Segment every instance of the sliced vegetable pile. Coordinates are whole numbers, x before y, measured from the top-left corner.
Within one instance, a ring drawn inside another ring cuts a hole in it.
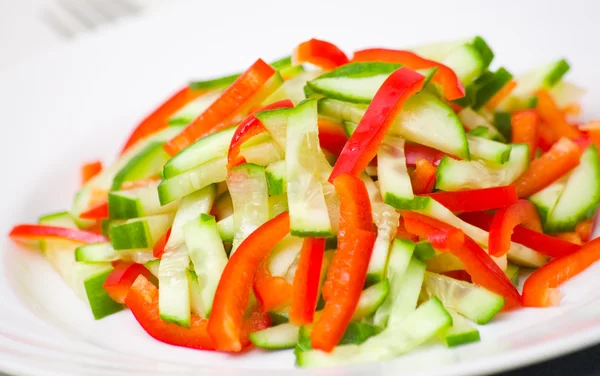
[[[268,349],[294,348],[298,365],[304,367],[386,360],[407,352],[433,339],[454,346],[480,340],[477,326],[489,323],[499,311],[560,304],[560,285],[600,259],[600,240],[590,240],[593,216],[600,200],[600,122],[576,123],[582,89],[561,79],[570,67],[564,60],[545,65],[515,79],[505,68],[490,69],[493,52],[481,37],[402,50],[375,48],[355,51],[351,59],[334,44],[314,39],[300,44],[291,56],[268,64],[259,59],[241,74],[191,83],[173,95],[138,125],[127,140],[117,161],[105,168],[98,161],[82,166],[83,184],[70,211],[41,217],[38,224],[15,226],[9,236],[32,247],[38,247],[98,319],[128,307],[147,334],[170,345],[237,353],[252,345]],[[521,267],[536,269],[526,279],[521,292],[517,289]]]

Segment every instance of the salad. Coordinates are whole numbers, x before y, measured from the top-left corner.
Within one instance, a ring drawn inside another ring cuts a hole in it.
[[[562,79],[570,68],[565,60],[555,61],[516,78],[505,68],[491,69],[494,54],[481,36],[400,50],[372,48],[355,51],[350,58],[334,44],[314,39],[299,44],[289,57],[269,63],[259,59],[242,73],[206,81],[193,81],[167,99],[132,131],[116,161],[105,168],[99,160],[82,166],[83,183],[70,210],[41,217],[38,223],[16,225],[9,234],[15,241],[40,250],[98,320],[128,307],[146,333],[163,343],[202,350],[239,352],[251,346],[272,350],[294,348],[298,366],[306,367],[388,360],[435,340],[453,347],[480,340],[478,326],[491,322],[498,313],[530,307],[547,307],[561,304],[560,285],[600,259],[600,240],[591,240],[592,218],[600,201],[600,122],[580,123],[578,102],[584,90]]]

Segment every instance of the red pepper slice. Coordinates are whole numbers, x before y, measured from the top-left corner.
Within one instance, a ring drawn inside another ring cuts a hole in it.
[[[592,241],[582,246],[580,250],[564,257],[552,260],[548,263],[533,272],[526,280],[523,289],[523,301],[525,306],[532,307],[545,307],[559,304],[562,295],[557,288],[563,283],[575,276],[600,259],[600,238]]]
[[[418,241],[419,237],[407,231],[404,221],[404,217],[400,217],[398,227],[396,233],[396,237],[398,238],[410,240],[414,242]]]
[[[530,158],[534,160],[538,142],[538,114],[533,110],[525,110],[521,111],[518,111],[512,114],[511,118],[512,138],[512,143],[525,143],[529,145],[530,153]]]
[[[534,204],[527,200],[520,200],[512,206],[497,211],[494,217],[489,233],[489,251],[492,256],[499,257],[507,253],[510,248],[512,235],[514,228],[518,225],[522,225],[536,232],[542,232],[541,220],[538,212]]]
[[[242,145],[251,138],[259,134],[267,132],[267,130],[254,115],[258,112],[282,108],[293,108],[293,103],[289,100],[282,100],[268,105],[247,116],[238,126],[232,138],[228,153],[228,169],[247,162],[244,157],[240,155]]]
[[[441,161],[447,154],[438,150],[422,145],[418,144],[406,143],[404,147],[406,162],[406,166],[416,166],[417,160],[421,159],[425,159],[433,165],[437,167]]]
[[[295,66],[304,63],[309,63],[326,70],[331,70],[336,68],[349,62],[348,58],[344,52],[332,43],[326,41],[315,39],[314,38],[301,43],[293,50],[292,59]]]
[[[165,248],[171,233],[172,228],[169,228],[166,232],[165,234],[164,234],[158,239],[153,248],[153,256],[157,258],[161,259],[163,254],[164,254]]]
[[[419,225],[418,231],[427,231],[416,235],[425,237],[437,248],[436,244],[446,245],[447,249],[460,260],[471,277],[474,283],[479,285],[505,297],[505,309],[511,309],[521,306],[521,298],[518,292],[504,273],[493,260],[477,243],[467,236],[463,234],[463,241],[459,242],[460,237],[447,229],[451,228],[462,233],[462,231],[449,225],[423,215],[411,212],[403,212],[406,226],[409,231],[413,230],[413,225]]]
[[[204,112],[189,125],[178,135],[166,143],[164,147],[165,151],[170,155],[174,155],[202,137],[229,125],[234,120],[232,120],[253,96],[276,72],[271,66],[259,58],[250,68],[246,71]]]
[[[262,311],[259,305],[254,305],[250,310],[248,316],[245,320],[241,332],[240,341],[242,348],[246,348],[252,345],[252,344],[248,336],[251,333],[265,329],[271,326],[271,321],[270,317],[267,313]]]
[[[441,221],[425,216],[421,214],[408,211],[401,213],[404,220],[404,225],[407,231],[419,237],[426,239],[437,249],[444,251],[460,248],[463,244],[465,235],[462,231]]]
[[[254,292],[256,297],[264,313],[287,305],[291,302],[292,296],[292,285],[280,276],[272,276],[272,275],[269,269],[269,259],[267,257],[261,264],[256,274],[254,281]]]
[[[53,238],[69,240],[84,243],[89,243],[106,242],[109,240],[103,236],[86,231],[61,227],[32,224],[22,224],[14,227],[8,235],[14,240],[33,240]]]
[[[559,258],[573,253],[579,250],[581,246],[545,234],[528,229],[522,226],[515,226],[511,239],[513,241],[526,246],[540,253],[553,258]],[[483,212],[461,213],[460,218],[465,221],[486,231],[490,231],[493,221],[494,215]]]
[[[416,163],[416,168],[410,176],[412,185],[413,192],[416,194],[423,194],[432,192],[434,188],[436,179],[436,175],[437,169],[430,162],[425,159],[419,159]]]
[[[438,68],[431,81],[438,83],[442,86],[446,100],[455,100],[465,96],[465,90],[462,83],[454,71],[441,63],[423,58],[411,51],[386,49],[380,48],[375,48],[355,51],[352,62],[378,61],[401,64],[411,69],[415,70],[419,69]]]
[[[168,126],[168,118],[187,104],[205,93],[202,91],[195,91],[186,86],[178,91],[144,119],[135,129],[129,137],[122,149],[120,153],[121,155],[138,141]]]
[[[82,184],[86,183],[101,172],[103,167],[102,162],[98,160],[98,161],[89,162],[84,164],[81,169]]]
[[[524,198],[528,197],[546,187],[578,165],[581,152],[579,146],[574,142],[566,138],[562,138],[540,157],[532,161],[529,167],[514,183],[519,197]]]
[[[132,285],[125,299],[125,303],[132,312],[136,319],[145,331],[151,336],[157,340],[172,345],[190,348],[208,350],[213,350],[214,346],[212,340],[208,334],[207,329],[208,321],[200,316],[193,314],[191,316],[190,328],[185,328],[175,324],[166,322],[161,319],[158,306],[158,289],[143,275],[139,275]]]
[[[470,275],[464,270],[452,270],[440,273],[451,278],[463,281],[470,283],[472,283],[472,279]]]
[[[497,209],[504,208],[517,203],[518,197],[514,185],[478,189],[450,192],[439,192],[431,193],[426,195],[434,199],[454,213],[471,212]]]
[[[249,298],[256,273],[261,263],[268,255],[273,247],[290,232],[289,212],[284,212],[265,223],[247,237],[240,245],[228,262],[223,272],[216,291],[208,326],[208,331],[218,350],[236,352],[241,351],[240,334],[242,330],[244,314]]]
[[[96,220],[105,219],[109,217],[109,213],[108,202],[105,202],[93,207],[86,211],[81,213],[79,216],[80,218],[85,219]]]
[[[348,174],[341,174],[334,181],[335,188],[340,198],[340,215],[338,237],[338,242],[346,235],[346,231],[352,231],[356,229],[371,231],[373,227],[372,212],[369,196],[363,181],[355,177]]]
[[[563,112],[556,104],[551,95],[545,90],[536,91],[537,101],[536,109],[541,118],[546,124],[559,138],[564,137],[572,139],[581,138],[583,137],[582,133],[575,127],[570,125],[567,121]]]
[[[537,129],[538,137],[538,144],[539,148],[543,151],[548,151],[556,141],[560,138],[555,134],[553,130],[544,124],[540,123]]]
[[[376,155],[377,151],[396,116],[400,111],[404,102],[422,88],[424,81],[424,76],[407,68],[403,67],[393,72],[386,80],[375,95],[365,114],[359,123],[356,129],[344,147],[334,167],[329,179],[330,183],[338,176],[344,173],[349,173],[357,177],[367,167],[369,163]]]
[[[341,153],[348,139],[341,125],[326,119],[320,118],[318,121],[319,133],[318,135],[321,148],[337,156]]]
[[[144,265],[133,263],[122,262],[117,264],[113,270],[108,276],[103,285],[104,288],[112,299],[118,303],[124,304],[127,295],[132,285],[140,274],[149,279],[152,275],[148,269]]]
[[[299,261],[294,278],[292,297],[292,302],[290,310],[290,321],[295,324],[300,325],[304,325],[312,323],[317,302],[321,269],[325,247],[325,239],[321,238],[304,238]]]
[[[325,300],[325,306],[310,335],[313,348],[329,352],[339,343],[350,321],[358,303],[366,278],[368,265],[375,239],[375,233],[359,229],[345,229],[349,232],[338,245],[338,249],[335,253],[328,271],[326,280],[323,290],[323,296]]]

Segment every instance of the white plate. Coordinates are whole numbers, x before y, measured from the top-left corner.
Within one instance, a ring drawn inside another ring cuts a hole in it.
[[[598,49],[588,40],[597,34],[595,15],[600,3],[578,1],[562,2],[458,1],[402,2],[328,2],[306,1],[286,4],[276,1],[257,0],[235,3],[213,2],[209,5],[183,2],[111,29],[106,29],[0,76],[0,104],[4,136],[2,148],[3,174],[0,229],[5,235],[15,222],[34,222],[40,214],[68,208],[78,183],[78,169],[82,162],[100,157],[109,162],[134,124],[160,101],[191,78],[202,78],[243,69],[259,56],[268,60],[286,55],[296,43],[314,36],[331,40],[348,50],[368,46],[407,46],[429,41],[482,34],[496,51],[495,66],[505,65],[515,73],[561,56],[568,57],[574,68],[568,78],[591,89],[584,103],[587,118],[599,117],[598,108],[590,105],[600,99],[600,75],[597,65]],[[166,346],[147,337],[128,311],[94,322],[90,313],[39,255],[11,245],[8,240],[3,243],[0,267],[0,370],[25,375],[188,375],[206,373],[245,373],[256,374],[294,372],[291,351],[267,353],[256,351],[238,357]],[[501,316],[482,329],[482,342],[452,350],[433,348],[386,363],[322,371],[326,374],[425,373],[429,375],[478,374],[515,367],[552,357],[600,342],[600,292],[595,287],[600,263],[563,286],[566,296],[561,307],[541,310],[529,309]]]

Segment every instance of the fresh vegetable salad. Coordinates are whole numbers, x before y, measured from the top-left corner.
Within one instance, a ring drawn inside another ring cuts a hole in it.
[[[167,344],[211,351],[239,352],[253,345],[269,350],[295,348],[297,366],[306,367],[388,360],[435,340],[451,347],[480,340],[478,326],[490,323],[499,312],[561,304],[560,285],[600,259],[600,240],[591,240],[592,218],[600,200],[600,122],[583,123],[577,120],[582,89],[562,79],[570,67],[565,60],[554,61],[515,78],[506,68],[491,69],[494,53],[481,37],[404,49],[367,48],[348,55],[331,43],[313,39],[296,46],[292,56],[268,64],[260,58],[242,73],[206,81],[194,81],[172,95],[134,129],[115,162],[105,168],[99,161],[82,166],[83,183],[70,210],[41,217],[39,223],[14,226],[10,238],[32,247],[38,247],[98,320],[128,307],[146,333]],[[518,287],[521,268],[535,269]]]

